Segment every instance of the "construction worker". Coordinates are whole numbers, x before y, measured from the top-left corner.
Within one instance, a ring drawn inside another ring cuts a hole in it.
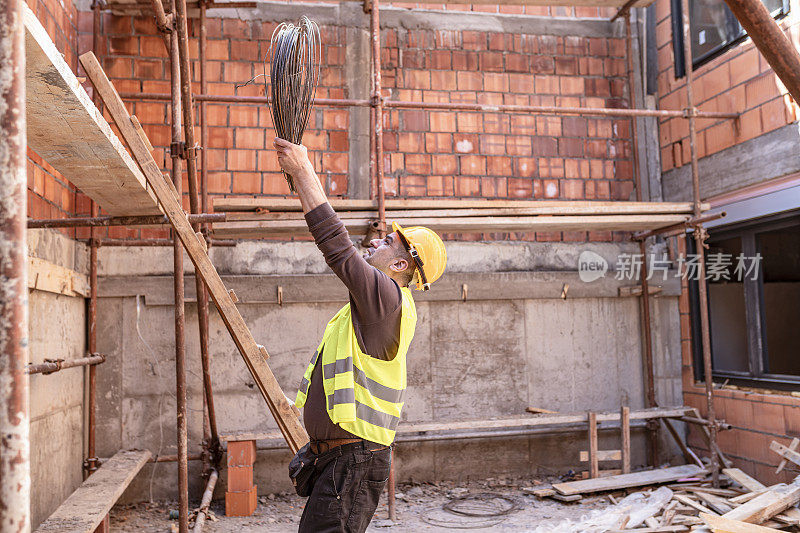
[[[328,322],[321,342],[302,378],[295,405],[304,410],[304,424],[312,442],[293,459],[293,464],[307,472],[294,479],[299,495],[309,495],[299,526],[300,533],[364,532],[371,520],[388,477],[392,458],[391,449],[403,405],[406,385],[406,355],[414,333],[417,317],[409,285],[414,283],[417,289],[425,290],[443,274],[447,254],[441,238],[429,228],[392,226],[393,231],[381,239],[373,239],[364,255],[359,254],[344,226],[329,203],[304,146],[276,138],[274,142],[281,168],[293,178],[309,229],[329,266],[349,290],[349,302]]]

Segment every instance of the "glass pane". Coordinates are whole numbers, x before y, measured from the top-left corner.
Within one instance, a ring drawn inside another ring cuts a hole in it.
[[[708,286],[709,314],[711,334],[712,361],[714,370],[749,372],[749,364],[744,289],[744,285],[735,273],[736,259],[742,251],[741,239],[737,237],[709,243],[709,248],[706,252]]]
[[[692,58],[694,62],[711,55],[716,51],[725,47],[745,34],[744,30],[723,0],[690,0],[690,21],[692,40]],[[784,14],[783,5],[783,0],[763,0],[764,4],[774,17]]]
[[[742,27],[723,0],[691,0],[690,5],[690,21],[692,37],[692,50],[693,62],[723,47],[740,37],[743,33]]]
[[[757,244],[762,257],[763,279],[763,303],[765,323],[765,344],[767,356],[765,363],[765,371],[774,374],[800,375],[800,360],[797,348],[798,344],[796,335],[800,321],[800,225],[757,234]]]

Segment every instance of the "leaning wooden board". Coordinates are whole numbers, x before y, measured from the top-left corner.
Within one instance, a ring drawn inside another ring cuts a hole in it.
[[[80,62],[111,115],[121,134],[128,144],[144,175],[190,257],[199,276],[203,279],[220,314],[291,450],[295,452],[308,441],[308,436],[279,385],[266,361],[267,353],[261,351],[206,252],[203,245],[193,230],[170,181],[165,179],[136,129],[119,95],[107,77],[93,53],[89,52],[80,57]]]
[[[582,494],[614,490],[631,487],[671,482],[686,477],[692,477],[705,472],[704,470],[695,465],[683,465],[656,470],[652,470],[606,477],[554,484],[553,488],[563,495]]]
[[[36,532],[83,533],[92,533],[107,514],[134,478],[151,456],[150,451],[134,450],[132,451],[120,451],[107,461],[95,472],[52,513],[38,528]]]

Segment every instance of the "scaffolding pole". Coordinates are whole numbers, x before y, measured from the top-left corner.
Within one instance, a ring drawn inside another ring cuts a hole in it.
[[[5,0],[0,9],[0,85],[0,189],[4,197],[0,205],[0,355],[0,460],[0,531],[30,531],[30,498],[29,379],[25,371],[28,356],[27,245],[25,221],[27,207],[25,81],[25,57],[22,0]]]
[[[370,23],[372,47],[372,85],[373,89],[371,103],[373,109],[372,118],[374,141],[371,146],[370,160],[373,166],[378,208],[378,232],[382,238],[386,232],[385,207],[383,149],[383,105],[381,72],[380,23],[379,6],[380,0],[370,0]]]
[[[187,411],[185,344],[185,320],[183,258],[183,247],[177,233],[173,229],[174,271],[174,296],[175,340],[177,435],[179,513],[178,521],[180,533],[188,533],[188,436],[186,415]],[[181,124],[181,112],[179,52],[178,33],[174,31],[170,33],[170,55],[172,99],[171,116],[172,147],[178,146],[182,137]],[[172,166],[172,179],[179,198],[182,190],[182,178],[180,156],[174,148],[171,152]]]
[[[716,453],[717,445],[717,429],[714,403],[707,291],[707,286],[705,280],[705,256],[704,252],[706,233],[703,227],[698,225],[693,232],[698,256],[698,293],[705,389],[707,402],[707,419],[709,423],[710,465],[714,487],[719,486],[719,461]],[[694,207],[694,218],[701,217],[701,199],[699,181],[699,169],[696,142],[696,116],[694,104],[693,83],[693,66],[691,46],[691,37],[688,0],[681,0],[681,4],[684,44],[684,57],[687,99],[687,106],[690,111],[689,118],[689,136],[691,163],[692,187]]]

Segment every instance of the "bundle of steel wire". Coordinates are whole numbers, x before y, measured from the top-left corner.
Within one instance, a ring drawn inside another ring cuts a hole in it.
[[[320,76],[321,44],[320,32],[317,24],[304,15],[297,24],[282,23],[273,31],[269,50],[264,64],[266,84],[266,64],[269,59],[271,65],[270,86],[267,90],[271,97],[271,108],[276,135],[281,138],[296,144],[300,144],[309,118]],[[295,192],[292,177],[284,172],[290,191]]]

